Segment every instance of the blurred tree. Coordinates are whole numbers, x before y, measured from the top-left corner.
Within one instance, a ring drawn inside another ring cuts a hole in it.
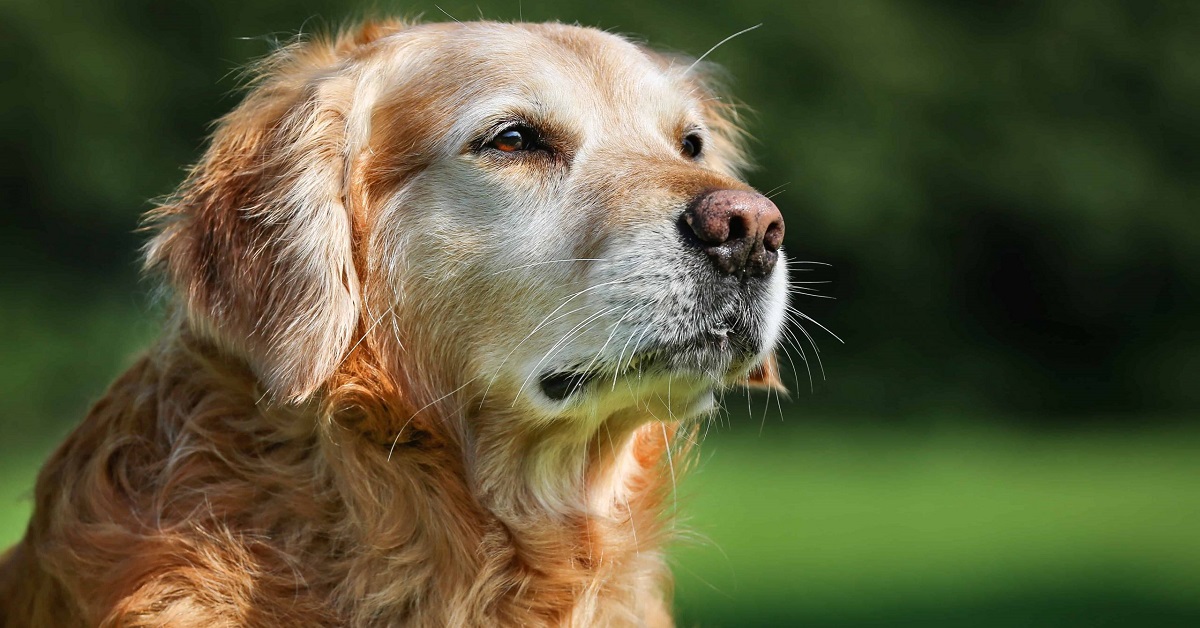
[[[1063,418],[1173,416],[1200,410],[1200,298],[1200,228],[1195,199],[1200,198],[1200,8],[1195,3],[1104,0],[1048,3],[856,2],[833,3],[715,2],[524,3],[508,1],[403,5],[398,12],[424,11],[428,18],[562,19],[638,34],[657,46],[699,54],[734,31],[761,22],[765,26],[725,44],[709,58],[725,66],[737,97],[758,112],[748,117],[758,164],[751,183],[771,192],[788,216],[791,257],[834,265],[796,267],[795,280],[835,280],[822,290],[836,302],[796,295],[794,304],[847,339],[843,347],[812,324],[828,378],[810,391],[800,362],[797,407],[818,415],[897,417],[950,413]],[[201,149],[207,125],[238,99],[236,69],[294,33],[324,29],[356,14],[347,4],[333,1],[164,3],[136,0],[106,3],[6,0],[0,6],[0,52],[8,62],[0,72],[0,151],[5,221],[0,240],[7,340],[3,344],[29,371],[18,423],[67,424],[154,325],[114,337],[109,331],[145,310],[148,301],[136,280],[137,220],[151,198],[168,193]],[[42,350],[37,338],[65,339],[70,351],[91,347],[106,356],[81,372],[76,354]],[[79,380],[81,391],[68,399],[37,381]]]

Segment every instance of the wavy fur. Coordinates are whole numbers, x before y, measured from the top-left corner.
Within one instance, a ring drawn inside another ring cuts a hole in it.
[[[447,195],[491,208],[553,201],[553,190],[530,188],[496,166],[481,165],[484,179],[461,181],[462,110],[493,94],[489,65],[462,50],[516,40],[507,62],[516,71],[546,54],[668,71],[678,65],[613,36],[575,27],[485,24],[419,26],[379,21],[334,37],[288,45],[258,65],[243,103],[219,122],[209,148],[173,197],[151,213],[146,265],[173,290],[175,306],[160,340],[115,383],[47,462],[37,481],[35,511],[26,536],[0,564],[0,624],[7,626],[299,626],[670,625],[671,583],[662,548],[669,537],[667,501],[692,432],[672,417],[686,413],[670,402],[588,410],[579,420],[556,420],[522,396],[520,377],[495,375],[520,359],[525,333],[563,297],[550,291],[580,278],[546,261],[535,261],[520,285],[506,271],[527,261],[485,239]],[[653,168],[618,159],[630,171],[619,190],[599,183],[575,195],[575,207],[607,207],[643,188],[662,198],[662,215],[700,188],[739,187],[739,131],[699,78],[677,77],[711,128],[713,155],[706,169],[657,157]],[[562,255],[591,259],[613,232],[647,219],[645,207],[626,219],[592,220],[562,244]],[[755,372],[760,383],[774,381],[774,362]],[[558,242],[566,230],[538,231],[532,237]],[[507,192],[481,197],[482,180]]]

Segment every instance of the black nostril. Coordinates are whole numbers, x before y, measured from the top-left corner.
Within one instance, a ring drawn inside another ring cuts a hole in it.
[[[782,243],[784,231],[782,220],[778,221],[773,221],[768,227],[763,240],[764,247],[767,251],[774,252],[778,251]]]
[[[727,235],[725,241],[732,241],[744,239],[747,235],[749,231],[746,222],[746,218],[739,214],[734,214],[729,219]]]

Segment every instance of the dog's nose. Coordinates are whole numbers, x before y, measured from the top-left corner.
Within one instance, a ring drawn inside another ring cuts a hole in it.
[[[713,190],[701,194],[694,199],[682,217],[687,229],[695,236],[695,244],[708,255],[720,273],[741,278],[765,276],[774,268],[784,236],[784,223],[782,215],[774,203],[764,196],[755,192],[735,190]]]

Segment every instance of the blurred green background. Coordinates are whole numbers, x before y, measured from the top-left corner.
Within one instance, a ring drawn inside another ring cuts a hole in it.
[[[811,324],[827,373],[810,387],[796,347],[790,349],[800,371],[789,402],[729,395],[729,413],[707,434],[698,471],[681,487],[680,508],[690,539],[674,551],[681,625],[1200,626],[1200,202],[1200,3],[1096,0],[1050,2],[732,2],[443,1],[376,5],[378,12],[446,17],[574,21],[637,36],[659,47],[698,55],[737,30],[763,23],[708,57],[727,68],[734,94],[756,111],[748,120],[758,167],[749,178],[786,212],[791,256],[830,263],[799,275],[834,300],[796,295],[793,304],[842,336],[842,345]],[[300,30],[315,31],[362,13],[361,5],[329,1],[90,2],[0,0],[0,171],[4,221],[0,236],[0,546],[19,539],[29,511],[28,493],[40,461],[155,333],[160,312],[137,272],[138,218],[152,198],[169,193],[201,150],[208,123],[237,102],[236,68]]]

